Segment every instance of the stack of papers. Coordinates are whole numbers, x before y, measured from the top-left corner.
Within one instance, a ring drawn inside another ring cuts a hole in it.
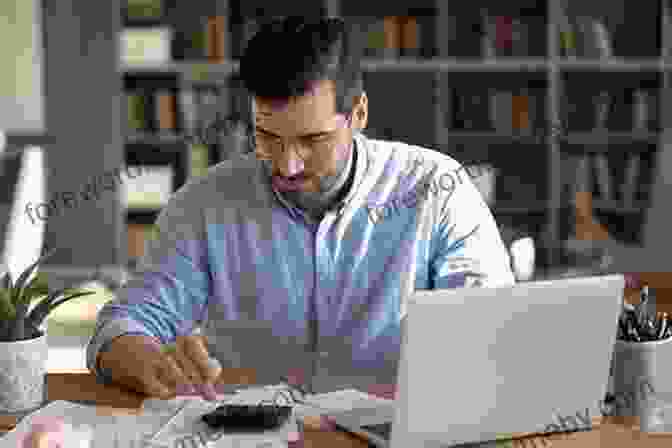
[[[281,428],[260,433],[242,434],[215,434],[199,418],[224,404],[258,404],[263,400],[274,400],[279,405],[290,405],[289,401],[275,394],[280,390],[287,390],[285,385],[243,388],[234,393],[218,395],[214,403],[199,397],[179,397],[173,400],[145,399],[138,414],[124,414],[121,409],[116,416],[99,408],[65,401],[55,401],[22,419],[16,428],[0,439],[0,446],[23,446],[23,441],[31,432],[33,425],[40,424],[64,427],[58,443],[69,448],[116,448],[196,446],[206,446],[243,448],[262,446],[266,448],[287,447],[289,442],[300,440],[300,426],[296,421],[307,417],[332,416],[338,421],[354,420],[360,424],[373,424],[393,421],[394,401],[377,397],[352,389],[306,396],[304,404],[294,404],[293,415]]]

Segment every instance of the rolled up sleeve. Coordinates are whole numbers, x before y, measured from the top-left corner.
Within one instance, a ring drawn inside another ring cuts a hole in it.
[[[189,334],[198,321],[202,321],[211,287],[210,272],[207,261],[205,235],[202,212],[187,205],[188,198],[179,191],[162,211],[152,229],[152,237],[146,242],[146,253],[142,260],[138,273],[117,292],[115,299],[107,303],[99,312],[95,331],[87,347],[87,368],[105,382],[109,378],[95,366],[98,352],[105,349],[113,339],[125,334],[143,334],[154,338],[162,344],[173,342],[179,336]]]

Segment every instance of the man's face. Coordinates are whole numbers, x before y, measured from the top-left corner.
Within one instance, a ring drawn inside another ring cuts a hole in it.
[[[340,168],[350,155],[353,134],[350,126],[349,117],[336,113],[334,84],[330,81],[321,81],[312,84],[304,96],[284,101],[275,101],[259,98],[254,98],[257,153],[265,152],[261,158],[270,160],[273,176],[273,185],[280,191],[320,192],[320,179],[338,174]],[[263,149],[273,148],[269,152]]]

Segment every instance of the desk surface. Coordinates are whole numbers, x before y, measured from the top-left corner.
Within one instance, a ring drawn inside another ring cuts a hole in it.
[[[636,428],[634,419],[620,419],[596,420],[596,427],[593,431],[562,436],[558,435],[545,438],[524,439],[498,443],[498,447],[524,448],[551,447],[555,448],[606,447],[612,448],[625,447],[667,448],[672,447],[672,433],[662,434],[640,433]],[[97,383],[95,377],[87,371],[48,373],[47,378],[47,393],[49,401],[60,400],[85,401],[95,403],[98,407],[97,412],[115,414],[133,414],[139,412],[144,396],[116,385],[106,386]],[[299,446],[303,448],[319,447],[324,448],[366,448],[367,444],[354,436],[322,426],[317,421],[306,421],[304,441]],[[218,381],[223,384],[254,384],[254,373],[243,369],[226,369]],[[16,419],[12,417],[0,416],[0,431],[9,431],[16,423]]]

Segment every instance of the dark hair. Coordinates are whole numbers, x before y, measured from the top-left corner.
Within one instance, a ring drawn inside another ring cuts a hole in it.
[[[336,88],[336,113],[349,113],[352,108],[352,100],[362,94],[363,88],[362,75],[360,66],[361,52],[360,40],[355,28],[351,27],[339,18],[288,16],[271,19],[260,26],[259,30],[250,40],[240,61],[239,79],[250,95],[275,100],[303,96],[310,90],[312,84],[317,81],[328,80],[334,81]]]

